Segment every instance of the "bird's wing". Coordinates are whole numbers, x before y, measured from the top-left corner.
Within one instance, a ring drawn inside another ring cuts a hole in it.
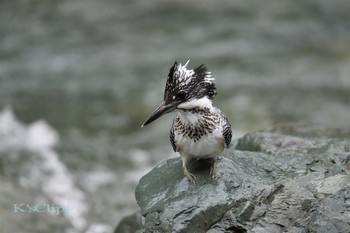
[[[226,147],[229,148],[231,143],[232,136],[232,132],[231,127],[228,127],[224,128],[223,134],[225,142]]]
[[[175,142],[175,128],[174,126],[175,122],[175,118],[172,125],[172,126],[170,130],[170,141],[173,149],[175,153],[176,151],[177,153],[178,149]]]
[[[229,149],[231,142],[232,136],[232,132],[231,125],[228,120],[226,116],[221,112],[221,113],[223,116],[223,133],[224,141],[227,149],[228,147]]]

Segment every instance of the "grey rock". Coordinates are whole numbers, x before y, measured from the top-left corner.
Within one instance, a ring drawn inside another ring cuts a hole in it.
[[[139,212],[136,213],[126,217],[124,217],[115,230],[114,233],[135,233],[141,226],[141,216]]]
[[[136,189],[136,199],[141,211],[142,224],[138,230],[139,233],[154,232],[208,232],[212,233],[225,232],[253,232],[258,233],[291,232],[337,232],[341,233],[350,232],[350,165],[349,141],[334,138],[306,137],[270,132],[259,132],[246,135],[238,140],[235,147],[226,151],[225,155],[218,160],[216,178],[211,178],[206,169],[197,169],[193,171],[197,178],[195,186],[184,177],[180,158],[169,159],[161,163],[141,179]]]

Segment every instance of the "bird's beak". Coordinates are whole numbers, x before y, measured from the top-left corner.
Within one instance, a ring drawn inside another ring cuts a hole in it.
[[[143,124],[141,127],[143,127],[151,123],[162,116],[163,115],[172,111],[176,108],[179,103],[176,102],[167,104],[165,101],[148,117],[148,118]]]

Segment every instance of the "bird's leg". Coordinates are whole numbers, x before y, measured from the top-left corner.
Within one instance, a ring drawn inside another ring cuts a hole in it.
[[[183,167],[185,176],[194,184],[195,184],[195,180],[196,178],[193,174],[188,171],[187,166],[186,159],[183,159]]]
[[[189,172],[186,166],[184,168],[184,173],[190,181],[194,184],[195,184],[195,180],[196,178],[193,174]]]
[[[210,174],[212,178],[214,178],[216,174],[216,167],[217,159],[215,159],[213,163],[210,167]]]

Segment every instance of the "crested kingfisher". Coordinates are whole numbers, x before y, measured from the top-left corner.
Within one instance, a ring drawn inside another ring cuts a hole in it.
[[[179,152],[182,160],[184,173],[191,182],[195,183],[195,177],[188,169],[188,164],[190,160],[194,159],[198,160],[203,159],[213,159],[214,161],[210,167],[210,172],[211,176],[215,176],[215,166],[217,157],[221,155],[225,147],[228,148],[231,142],[232,135],[231,126],[227,119],[220,109],[212,105],[213,97],[217,94],[215,85],[211,74],[203,64],[193,69],[187,69],[188,61],[183,65],[175,61],[174,65],[170,69],[166,83],[164,94],[164,101],[148,118],[141,127],[146,126],[160,117],[165,114],[173,111],[177,112],[172,124],[170,131],[170,142],[175,152]]]

